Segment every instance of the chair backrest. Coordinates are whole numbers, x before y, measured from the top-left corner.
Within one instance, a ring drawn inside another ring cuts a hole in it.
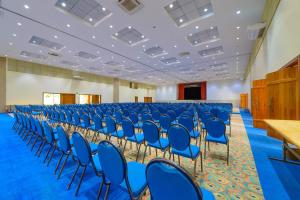
[[[103,128],[102,123],[102,118],[97,114],[95,114],[93,118],[94,126],[95,126],[95,130],[101,130]]]
[[[46,121],[42,121],[42,126],[44,131],[45,137],[47,142],[51,144],[54,142],[54,134],[52,129]]]
[[[73,115],[74,122],[77,126],[78,125],[82,122],[80,122],[80,118],[78,112],[74,112]]]
[[[79,160],[80,164],[85,166],[88,165],[91,161],[92,160],[91,155],[91,151],[90,146],[87,140],[78,132],[73,132],[72,136],[73,144],[74,147],[76,151],[78,162]]]
[[[171,110],[167,111],[167,113],[170,117],[171,121],[172,122],[176,120],[176,115],[175,111]]]
[[[122,128],[125,136],[127,137],[131,137],[135,135],[135,130],[134,126],[132,122],[129,118],[124,118],[122,122]]]
[[[136,112],[131,112],[129,116],[129,117],[134,124],[138,123],[139,119],[138,121],[138,116]]]
[[[105,121],[107,129],[107,133],[112,133],[116,131],[116,123],[114,119],[110,116],[106,116],[108,117],[105,117]]]
[[[168,136],[169,142],[171,147],[176,149],[177,150],[182,151],[190,147],[190,136],[189,132],[183,125],[179,124],[174,124],[173,126],[172,124],[168,130]]]
[[[119,185],[123,182],[126,175],[127,165],[127,164],[123,156],[120,152],[113,144],[108,141],[101,141],[98,145],[98,153],[99,159],[103,172],[104,176],[113,184],[115,185]]]
[[[70,111],[66,111],[65,114],[66,114],[66,118],[68,123],[72,122],[72,115]]]
[[[37,131],[35,123],[35,121],[34,117],[30,116],[30,117],[31,131],[36,132]]]
[[[192,117],[187,115],[183,115],[179,117],[178,122],[178,123],[182,125],[190,132],[194,130],[194,122]]]
[[[150,121],[145,121],[143,124],[142,128],[143,130],[144,136],[146,141],[152,143],[157,142],[159,139],[159,130],[157,126],[154,122]]]
[[[171,125],[171,119],[169,115],[164,114],[160,116],[160,123],[161,127],[167,130],[168,130],[168,129]]]
[[[37,133],[39,136],[44,137],[44,134],[42,126],[39,120],[37,119],[35,119],[35,125]]]
[[[60,121],[64,121],[66,118],[65,114],[62,110],[61,112],[59,112],[60,117]]]
[[[68,153],[71,149],[70,141],[69,138],[64,129],[62,126],[58,125],[56,129],[57,129],[58,141],[60,145],[59,146],[61,150],[65,153]]]
[[[223,110],[224,111],[221,111],[218,113],[217,118],[221,119],[224,123],[225,122],[229,120],[230,118],[230,116],[228,112]]]
[[[152,115],[149,113],[143,113],[142,116],[142,121],[144,122],[149,120],[150,121],[154,120],[152,119]]]
[[[86,126],[84,127],[88,127],[92,125],[90,123],[90,119],[89,115],[85,114],[82,116],[82,117],[84,125]]]
[[[189,174],[182,168],[178,166],[174,163],[170,161],[163,159],[154,159],[150,161],[146,168],[146,177],[151,196],[151,199],[164,199],[181,200],[185,199],[192,200],[202,200],[203,196],[201,191],[198,185],[193,180]]]
[[[207,122],[206,126],[207,134],[215,138],[218,138],[224,135],[225,135],[226,131],[226,127],[223,121],[219,119],[215,118],[216,119],[212,119]]]
[[[152,113],[152,118],[155,120],[160,120],[160,116],[161,116],[160,112],[158,110],[154,110]]]
[[[122,123],[122,117],[123,119],[122,112],[119,110],[118,109],[115,113],[115,116],[116,122],[120,123],[121,121]]]

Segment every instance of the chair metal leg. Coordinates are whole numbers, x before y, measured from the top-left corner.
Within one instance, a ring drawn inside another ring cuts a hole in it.
[[[203,172],[203,165],[202,152],[200,152],[200,157],[201,161],[200,159],[201,165],[201,172]]]
[[[36,154],[39,158],[40,156],[42,151],[46,143],[46,141],[42,141],[41,145],[40,146],[36,152]]]
[[[31,152],[32,151],[39,137],[37,136],[31,148]]]
[[[206,143],[208,142],[204,141],[205,145],[204,146],[204,159],[206,159]]]
[[[29,139],[27,143],[27,145],[29,145],[31,141],[34,136],[34,134],[32,134]]]
[[[180,165],[180,157],[181,156],[177,155],[178,159],[179,167]]]
[[[102,194],[102,189],[104,184],[104,180],[102,180],[102,182],[99,188],[97,196],[97,200],[101,199],[100,198],[101,192]]]
[[[57,171],[62,159],[64,155],[63,151],[62,153],[57,164],[55,169],[54,173],[55,175]]]
[[[127,143],[127,141],[126,139],[123,149],[123,154],[125,152]]]
[[[156,157],[158,157],[158,154],[157,149],[155,149]]]
[[[47,165],[48,167],[50,163],[53,158],[54,154],[54,153],[56,150],[56,146],[54,146],[54,149],[51,155],[49,160],[48,161]]]
[[[75,193],[75,196],[77,196],[82,182],[83,178],[84,177],[87,166],[84,166],[84,168],[80,178],[80,180]]]
[[[70,154],[67,154],[67,155],[64,161],[59,173],[57,179],[59,179],[62,173],[66,163]]]
[[[194,162],[194,177],[196,174],[196,169],[197,163],[197,159],[195,159]]]
[[[148,146],[146,144],[143,157],[143,162],[141,163],[144,163],[146,152]]]
[[[77,166],[77,167],[74,173],[71,178],[71,179],[67,187],[67,190],[69,190],[71,186],[75,176],[77,173],[80,166],[79,162]]]
[[[104,200],[107,200],[109,191],[110,189],[110,184],[108,184],[107,187],[105,195]]]
[[[138,158],[140,150],[142,144],[139,144],[138,150],[137,154],[136,161],[138,161]]]
[[[52,148],[52,146],[51,144],[46,154],[46,157],[45,157],[43,162],[45,163]]]
[[[175,162],[175,156],[176,155],[172,154],[173,162]]]

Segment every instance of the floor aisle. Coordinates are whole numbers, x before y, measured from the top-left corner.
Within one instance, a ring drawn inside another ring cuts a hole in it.
[[[242,110],[241,113],[245,126],[249,139],[256,165],[257,170],[259,175],[260,182],[264,193],[265,199],[279,200],[294,199],[299,199],[300,193],[300,165],[289,164],[278,161],[268,159],[268,157],[275,157],[282,158],[282,151],[281,147],[282,143],[278,140],[267,136],[266,131],[262,129],[258,129],[253,127],[252,117],[248,110]]]

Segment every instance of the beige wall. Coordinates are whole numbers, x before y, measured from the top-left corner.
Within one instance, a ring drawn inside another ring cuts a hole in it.
[[[4,57],[0,57],[0,113],[5,111],[6,99],[6,58]]]
[[[12,60],[8,61],[8,69],[6,72],[6,105],[25,104],[43,104],[43,92],[62,93],[73,93],[77,94],[77,103],[79,103],[79,94],[100,94],[103,103],[109,103],[113,102],[114,92],[114,83],[113,78],[90,75],[84,73],[80,74],[85,80],[76,80],[72,78],[73,75],[68,70],[51,68],[52,67]],[[155,87],[142,84],[141,83],[139,89],[129,89],[129,81],[120,81],[120,87],[118,88],[119,94],[119,102],[134,102],[134,96],[139,96],[139,100],[143,100],[144,96],[152,96],[155,100]],[[150,88],[152,89],[145,89]]]

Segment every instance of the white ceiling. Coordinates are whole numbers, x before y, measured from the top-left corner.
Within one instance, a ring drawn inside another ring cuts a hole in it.
[[[247,39],[246,26],[259,22],[264,8],[265,0],[218,0],[211,0],[214,15],[204,19],[196,21],[179,29],[163,7],[171,4],[174,0],[141,0],[144,6],[134,14],[128,14],[117,5],[117,0],[96,0],[113,14],[95,27],[88,25],[75,17],[60,11],[54,6],[57,0],[2,0],[0,19],[1,32],[0,37],[0,55],[6,55],[13,58],[78,70],[106,76],[117,77],[127,80],[152,84],[170,84],[182,82],[193,82],[205,80],[228,79],[239,79],[243,77],[254,42]],[[219,29],[220,40],[202,45],[192,46],[186,37],[190,34],[215,26]],[[135,45],[129,45],[111,36],[129,25],[145,36],[145,40]],[[48,56],[49,49],[28,43],[32,36],[37,36],[66,46],[62,50],[55,52],[62,56],[58,57]],[[219,46],[223,46],[224,54],[206,58],[201,57],[198,51]],[[153,58],[142,52],[148,48],[158,45],[169,54]],[[23,50],[47,56],[46,60],[22,57],[20,54]],[[90,61],[74,56],[82,51],[101,57]],[[212,70],[209,66],[227,63],[225,76]],[[181,63],[171,65],[167,65],[160,61],[175,56]],[[79,64],[76,68],[60,63],[66,61]],[[189,51],[190,56],[180,57],[179,53]],[[113,66],[105,63],[113,63],[117,66]],[[25,3],[30,9],[24,8]],[[240,9],[240,14],[235,13]],[[22,25],[18,25],[19,21]]]

